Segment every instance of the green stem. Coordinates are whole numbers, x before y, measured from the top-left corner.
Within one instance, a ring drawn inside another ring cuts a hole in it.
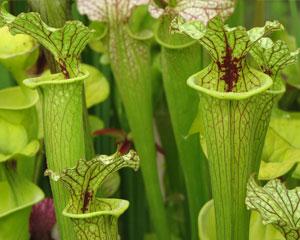
[[[91,130],[89,122],[87,105],[86,104],[86,99],[85,95],[84,86],[83,87],[82,99],[83,105],[82,103],[83,119],[84,134],[85,140],[85,145],[86,159],[90,159],[95,156],[95,152],[93,140],[91,133]]]
[[[256,0],[255,7],[254,25],[255,26],[260,26],[264,25],[265,19],[265,0]]]
[[[225,22],[229,24],[227,25],[234,26],[244,26],[245,24],[245,5],[244,0],[238,0],[236,8],[233,14],[229,18],[229,19]]]
[[[107,51],[109,52],[111,65],[121,97],[124,103],[125,109],[133,135],[136,149],[140,156],[141,160],[141,167],[143,176],[153,225],[156,231],[158,238],[162,240],[169,240],[170,236],[166,213],[163,200],[158,177],[156,157],[156,151],[154,141],[152,114],[151,87],[150,58],[150,46],[148,42],[135,39],[129,35],[128,30],[126,25],[115,24],[111,24],[109,30],[109,34],[106,40]]]
[[[298,26],[299,20],[298,10],[297,5],[297,1],[295,0],[289,0],[289,4],[290,10],[292,17],[292,21],[293,33],[296,39],[297,45],[298,46],[300,46],[300,34]],[[298,64],[300,65],[300,57],[298,60]]]
[[[126,232],[126,236],[124,236],[124,239],[143,239],[144,235],[147,231],[148,224],[147,219],[148,221],[148,211],[144,210],[147,209],[147,205],[146,201],[145,192],[142,176],[140,172],[134,173],[125,169],[123,172],[124,176],[121,181],[121,195],[125,197],[129,201],[131,205],[126,214],[126,221],[124,215],[124,228]],[[140,214],[143,210],[145,214]],[[136,228],[137,224],[141,227]]]
[[[197,223],[197,219],[200,209],[209,198],[209,193],[207,181],[206,168],[205,157],[199,144],[199,135],[193,135],[185,138],[189,130],[189,128],[197,111],[197,95],[188,88],[185,81],[189,75],[193,74],[198,68],[196,59],[189,56],[193,53],[200,51],[200,46],[196,44],[195,45],[183,50],[172,50],[162,47],[162,63],[164,86],[166,93],[173,128],[179,154],[179,159],[184,175],[187,190],[189,206],[192,239],[198,239]],[[185,62],[184,66],[191,69],[187,69],[183,67],[182,62]],[[183,61],[178,61],[179,58]],[[175,61],[172,59],[178,59]],[[193,60],[190,62],[187,60]]]
[[[26,85],[32,88],[39,87],[40,98],[42,99],[43,105],[44,132],[47,162],[47,166],[55,171],[59,172],[64,168],[74,166],[79,158],[85,158],[84,138],[82,112],[82,83],[86,75],[73,79],[63,80],[51,80],[58,76],[56,75],[53,75],[45,77],[26,80]],[[50,182],[53,194],[56,214],[61,239],[75,239],[72,223],[68,218],[62,216],[61,213],[68,202],[69,196],[68,190],[61,185]]]
[[[40,148],[38,153],[35,159],[33,179],[33,183],[37,184],[39,183],[39,179],[41,175],[42,165],[43,162],[44,164],[44,145],[43,141],[40,141]]]
[[[168,179],[170,187],[170,191],[174,193],[182,193],[184,190],[184,184],[182,174],[181,174],[179,161],[178,152],[173,131],[167,103],[164,95],[156,110],[155,115],[155,119],[157,128],[162,146],[165,152],[166,170],[166,174],[168,175]]]
[[[191,239],[198,239],[197,219],[200,209],[209,198],[208,179],[207,173],[208,169],[206,165],[206,159],[199,144],[199,135],[187,136],[190,127],[196,115],[198,108],[198,98],[197,93],[187,86],[186,79],[191,75],[198,71],[201,66],[202,62],[201,46],[191,40],[186,43],[187,38],[183,35],[171,44],[172,38],[168,35],[169,29],[169,21],[163,18],[161,28],[157,29],[156,36],[162,47],[162,65],[163,81],[170,113],[172,125],[179,154],[180,164],[182,168],[184,175],[188,197],[191,233]],[[163,33],[163,38],[170,41],[171,45],[159,39]]]
[[[293,32],[296,38],[297,44],[298,47],[300,44],[300,33],[298,29],[299,16],[298,15],[297,1],[295,0],[289,0],[289,5],[293,21],[292,20]]]

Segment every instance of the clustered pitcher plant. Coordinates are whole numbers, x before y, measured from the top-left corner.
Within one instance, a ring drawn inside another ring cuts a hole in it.
[[[245,201],[246,191],[245,186],[251,173],[258,172],[264,142],[273,105],[274,95],[284,92],[284,86],[274,80],[268,75],[249,66],[246,59],[246,55],[264,35],[283,28],[279,21],[267,22],[263,28],[254,28],[248,31],[242,27],[230,28],[222,22],[219,15],[208,22],[206,27],[204,23],[197,21],[185,21],[179,17],[172,21],[172,27],[175,31],[183,33],[196,40],[207,49],[212,59],[208,67],[188,78],[188,85],[199,92],[201,117],[203,122],[211,178],[216,217],[217,239],[247,239],[249,235],[249,225],[250,213],[246,210]],[[274,91],[271,90],[274,85]]]
[[[247,240],[300,240],[300,194],[299,190],[300,168],[300,138],[295,131],[300,125],[300,113],[287,110],[300,111],[300,100],[296,74],[300,72],[298,58],[299,50],[294,42],[300,43],[300,35],[295,33],[295,40],[287,36],[273,33],[285,28],[276,20],[266,22],[264,26],[246,30],[243,26],[231,27],[225,23],[244,25],[239,20],[247,0],[53,0],[45,2],[38,0],[28,0],[30,8],[38,12],[21,13],[15,17],[14,1],[2,4],[0,10],[0,77],[3,66],[16,81],[0,91],[0,190],[3,194],[0,200],[0,239],[17,240],[37,239],[47,232],[45,239],[55,238],[55,229],[59,232],[59,239],[66,240],[78,239],[93,240],[100,239],[117,240],[122,238],[156,240]],[[50,219],[44,230],[32,230],[40,218]],[[53,28],[54,11],[53,6],[59,7],[59,28]],[[129,220],[119,225],[119,217],[129,208],[129,201],[121,198],[125,195],[134,207],[121,218]],[[289,0],[293,21],[298,21],[297,6]],[[138,170],[141,165],[141,175],[135,175],[123,168]],[[262,18],[263,10],[256,0],[255,9]],[[96,106],[110,95],[112,100]],[[107,140],[107,136],[117,138],[115,142]],[[293,69],[288,67],[293,63],[298,63]],[[50,178],[40,178],[43,173]],[[81,20],[65,21],[72,18]],[[94,67],[84,62],[94,63]],[[99,155],[100,151],[108,155]]]

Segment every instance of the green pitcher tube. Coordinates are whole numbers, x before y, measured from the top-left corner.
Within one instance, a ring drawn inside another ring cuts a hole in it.
[[[217,240],[227,240],[249,239],[249,228],[250,214],[246,209],[245,202],[247,181],[251,173],[258,172],[259,162],[260,160],[273,104],[273,93],[270,88],[275,84],[270,76],[251,67],[247,64],[246,55],[262,37],[270,32],[283,29],[282,25],[278,21],[268,22],[261,28],[254,28],[247,31],[242,27],[230,28],[223,23],[220,16],[216,16],[208,22],[207,27],[200,21],[186,22],[182,19],[178,18],[171,23],[176,32],[184,33],[197,41],[207,49],[211,57],[211,62],[206,68],[190,77],[187,82],[189,86],[196,90],[200,97],[200,110],[206,144],[216,217]]]
[[[209,182],[208,168],[205,157],[199,144],[199,135],[195,134],[187,137],[191,125],[198,111],[198,98],[197,93],[187,86],[186,81],[188,77],[198,71],[202,64],[202,50],[200,45],[192,39],[179,34],[169,35],[170,17],[162,17],[155,33],[156,41],[162,46],[162,52],[161,61],[164,87],[166,95],[176,142],[179,154],[180,164],[183,171],[188,195],[190,222],[192,239],[198,239],[197,232],[197,217],[201,207],[209,198]]]
[[[216,98],[206,93],[201,92],[193,83],[193,85],[199,92],[200,98],[201,112],[205,131],[204,134],[206,139],[209,165],[213,194],[215,205],[216,219],[218,239],[248,239],[250,212],[246,210],[245,201],[246,188],[245,187],[250,174],[259,170],[255,164],[256,152],[263,144],[267,128],[261,129],[260,116],[257,112],[262,112],[263,108],[268,108],[268,102],[262,104],[261,98],[261,94],[250,96],[244,99],[233,98],[224,99]],[[261,91],[265,90],[272,82],[271,78],[261,77],[268,79],[262,88],[261,86]],[[267,126],[270,117],[271,111],[263,114]],[[256,142],[256,130],[263,131],[260,139]],[[217,111],[212,110],[217,109]]]
[[[134,39],[128,34],[129,28],[125,25],[111,26],[108,33],[107,39],[105,39],[107,48],[110,53],[111,65],[118,88],[119,88],[121,97],[124,102],[124,105],[133,136],[136,148],[141,158],[141,167],[148,201],[153,224],[156,229],[160,239],[169,239],[168,225],[158,177],[156,158],[156,152],[154,142],[154,136],[152,114],[151,87],[150,58],[150,43],[142,40]],[[134,57],[139,52],[143,57]],[[119,40],[119,43],[113,42]],[[129,47],[126,47],[127,43]]]
[[[247,211],[244,203],[246,190],[245,186],[251,173],[258,172],[263,148],[275,97],[286,90],[282,84],[277,86],[277,90],[273,90],[269,89],[273,83],[272,79],[265,74],[252,69],[251,72],[261,80],[261,86],[257,89],[239,94],[231,93],[219,93],[207,90],[199,85],[199,81],[207,72],[207,68],[189,78],[188,83],[191,87],[199,91],[201,111],[203,122],[207,148],[216,214],[217,215],[216,222],[218,230],[217,234],[219,239],[247,239],[249,232],[249,211]]]
[[[24,83],[27,87],[39,90],[40,98],[42,102],[44,129],[45,142],[47,162],[48,167],[56,171],[60,171],[66,167],[75,165],[77,160],[85,157],[82,109],[82,92],[83,80],[88,77],[88,72],[84,71],[78,78],[64,79],[63,74],[58,74],[37,78],[24,80]],[[60,215],[69,200],[69,192],[62,186],[51,183],[51,186],[53,194],[58,225],[62,239],[74,239],[74,232],[67,226],[72,224],[69,219]],[[63,232],[67,235],[62,235]]]

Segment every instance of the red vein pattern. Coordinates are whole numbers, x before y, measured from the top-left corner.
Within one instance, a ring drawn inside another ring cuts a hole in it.
[[[80,55],[88,42],[93,36],[93,32],[79,21],[68,21],[62,29],[56,29],[52,28],[45,24],[38,13],[22,13],[16,17],[8,13],[5,9],[3,4],[0,13],[0,25],[7,25],[10,31],[13,35],[18,34],[27,34],[34,38],[51,52],[54,56],[60,67],[61,71],[64,75],[66,79],[78,76],[80,72],[79,64],[80,62]]]
[[[129,18],[134,9],[138,6],[147,4],[149,0],[77,0],[78,11],[82,14],[86,14],[91,20],[109,23],[115,22],[126,22]]]
[[[71,218],[74,225],[74,229],[76,233],[77,240],[90,240],[109,239],[113,240],[118,239],[118,217],[108,214],[107,215],[103,215],[95,217],[83,218],[82,219],[78,218]],[[108,211],[112,212],[117,206],[113,206],[120,202],[119,201],[115,202],[109,201],[104,201],[96,200],[99,206],[102,206],[102,208],[99,208],[99,211]],[[121,202],[125,200],[120,200]]]
[[[271,90],[276,91],[280,91],[282,88],[282,84],[281,73],[282,69],[286,67],[291,64],[297,63],[298,56],[300,49],[298,49],[294,52],[290,52],[287,45],[284,41],[279,40],[274,42],[269,38],[261,38],[257,43],[250,51],[250,53],[254,58],[262,71],[267,74],[273,78],[274,82],[273,87],[272,85]]]
[[[66,216],[70,217],[73,222],[75,231],[78,239],[94,240],[97,239],[117,239],[118,233],[117,223],[118,217],[128,208],[128,203],[126,200],[114,199],[96,199],[95,197],[98,189],[106,178],[113,173],[124,167],[129,167],[138,170],[140,161],[137,153],[131,150],[128,154],[122,155],[118,151],[112,156],[101,155],[88,161],[80,159],[75,167],[64,169],[61,174],[55,173],[48,169],[44,174],[51,176],[53,180],[62,182],[70,191],[71,197],[64,211],[66,212]]]
[[[267,22],[265,26],[261,28],[254,28],[248,31],[243,27],[230,28],[223,23],[219,15],[208,22],[206,28],[203,23],[196,21],[185,22],[182,18],[175,18],[172,23],[172,28],[176,31],[187,35],[198,41],[207,49],[212,59],[207,75],[204,76],[199,84],[203,87],[220,92],[246,92],[259,88],[263,85],[262,80],[258,78],[254,72],[245,63],[245,57],[249,51],[257,41],[265,35],[273,31],[283,29],[282,25],[278,21],[271,22]]]
[[[154,18],[158,18],[163,15],[175,16],[178,15],[182,17],[186,21],[197,20],[203,22],[205,25],[211,19],[219,14],[224,22],[234,11],[236,4],[236,0],[215,0],[211,1],[203,0],[179,0],[174,7],[168,6],[162,8],[158,7],[154,1],[152,0],[149,5],[149,11]]]
[[[287,190],[283,183],[281,183],[278,179],[269,181],[264,187],[261,187],[255,182],[254,175],[250,176],[247,186],[247,190],[246,205],[249,210],[254,210],[258,211],[261,215],[264,224],[271,224],[279,230],[287,240],[300,240],[300,186],[292,190]]]
[[[244,204],[244,197],[246,193],[245,185],[249,176],[252,172],[258,171],[258,164],[256,164],[260,158],[272,107],[272,101],[266,102],[262,99],[262,95],[253,96],[244,100],[223,100],[217,99],[205,94],[201,94],[200,99],[201,110],[203,118],[204,128],[204,133],[206,140],[211,178],[213,189],[213,195],[215,202],[215,208],[218,215],[217,222],[217,226],[225,226],[224,223],[232,229],[220,229],[221,233],[222,239],[242,239],[245,233],[241,233],[240,228],[243,229],[249,224],[242,216],[249,215]],[[236,223],[234,219],[239,219]]]

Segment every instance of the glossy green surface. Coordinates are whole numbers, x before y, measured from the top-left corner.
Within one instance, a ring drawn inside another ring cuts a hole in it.
[[[203,206],[199,214],[198,220],[199,240],[217,240],[216,233],[216,229],[215,216],[213,200],[210,200]],[[278,230],[277,230],[270,224],[266,225],[262,223],[262,219],[259,213],[255,211],[251,211],[250,224],[249,236],[249,240],[283,240],[285,239]]]
[[[44,194],[42,190],[38,187],[23,177],[19,176],[14,170],[9,170],[5,169],[7,176],[6,180],[0,181],[0,189],[1,193],[0,206],[0,239],[16,240],[17,239],[24,240],[28,240],[30,236],[29,233],[29,219],[31,208],[32,206],[40,201],[44,198]]]

